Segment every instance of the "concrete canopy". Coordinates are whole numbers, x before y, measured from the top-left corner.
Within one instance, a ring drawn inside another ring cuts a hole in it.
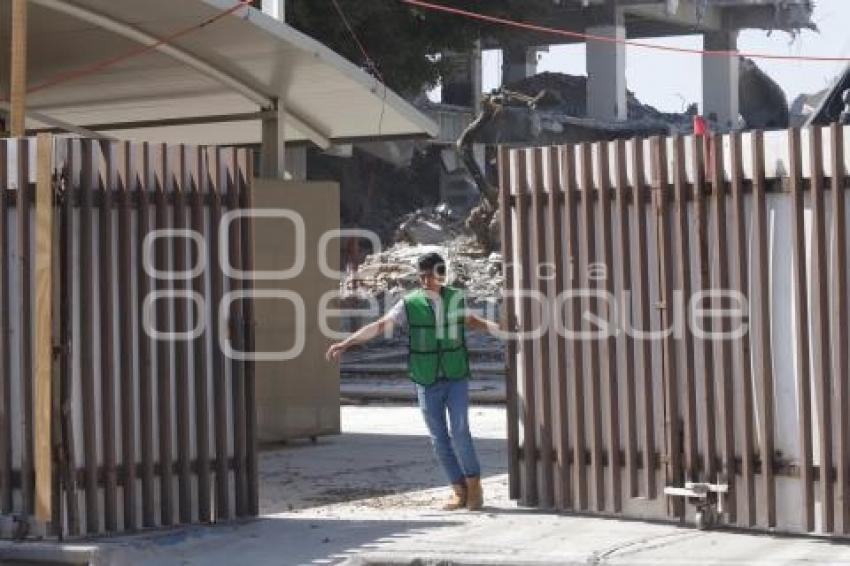
[[[27,127],[35,129],[70,124],[121,139],[208,144],[240,144],[261,142],[261,117],[273,115],[277,98],[286,115],[286,143],[310,140],[319,145],[363,139],[430,136],[438,134],[438,126],[367,73],[317,41],[247,5],[213,23],[176,38],[163,47],[29,94]],[[104,0],[30,0],[28,81],[30,88],[173,35],[176,31],[196,25],[234,7],[236,0],[164,0],[126,1]],[[8,28],[0,30],[1,45],[8,46]]]

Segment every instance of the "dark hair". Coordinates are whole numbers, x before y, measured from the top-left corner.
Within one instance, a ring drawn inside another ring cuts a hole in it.
[[[445,261],[443,259],[437,252],[432,252],[420,256],[417,262],[419,272],[433,273],[440,276],[445,275],[446,271]]]

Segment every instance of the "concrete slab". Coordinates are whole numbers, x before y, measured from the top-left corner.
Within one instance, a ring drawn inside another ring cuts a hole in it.
[[[85,547],[94,564],[188,565],[311,564],[451,564],[466,565],[523,564],[707,565],[850,564],[850,545],[821,539],[778,537],[724,531],[700,532],[686,526],[548,513],[520,508],[507,497],[504,409],[497,407],[473,407],[472,421],[484,472],[485,508],[482,512],[443,512],[437,508],[449,493],[431,456],[429,443],[416,406],[343,406],[343,435],[318,441],[265,447],[261,456],[261,519],[244,523],[210,527],[197,527],[57,546],[67,551]],[[0,546],[0,563],[9,558],[12,545]]]

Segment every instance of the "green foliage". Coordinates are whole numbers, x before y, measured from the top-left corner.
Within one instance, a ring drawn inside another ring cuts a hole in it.
[[[490,24],[478,22],[455,15],[441,13],[410,6],[397,0],[337,0],[354,30],[389,87],[405,96],[414,96],[423,86],[430,87],[438,84],[446,63],[433,55],[446,51],[464,51],[472,48],[476,40],[483,36],[498,38],[507,29]],[[330,0],[287,0],[287,23],[318,40],[362,67],[368,66],[356,43],[349,33]],[[529,4],[538,4],[527,0],[437,0],[442,4],[496,16],[521,19],[530,15]]]

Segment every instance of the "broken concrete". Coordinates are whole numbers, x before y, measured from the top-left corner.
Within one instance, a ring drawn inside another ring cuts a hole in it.
[[[834,122],[846,123],[846,121],[850,115],[850,106],[847,102],[845,93],[850,92],[850,65],[848,65],[842,73],[835,78],[831,87],[823,92],[819,99],[816,107],[807,118],[804,126],[817,125],[824,126]]]
[[[765,73],[760,69],[754,61],[748,58],[742,58],[740,62],[740,112],[748,129],[774,130],[787,128],[790,123],[790,111],[787,97],[783,89]]]
[[[397,297],[418,285],[415,263],[418,257],[426,253],[437,252],[443,256],[448,265],[447,284],[465,289],[472,300],[494,300],[499,297],[502,285],[501,256],[483,247],[467,229],[463,220],[443,206],[421,209],[404,216],[396,234],[396,242],[378,253],[368,255],[360,265],[349,273],[342,283],[342,291],[345,297],[373,297],[382,299]]]
[[[627,118],[624,122],[596,120],[589,117],[586,102],[587,77],[568,74],[545,72],[505,86],[501,94],[497,92],[492,95],[502,102],[503,107],[486,126],[482,127],[476,141],[492,144],[505,143],[522,143],[536,145],[559,143],[570,143],[663,134],[692,133],[692,115],[696,110],[695,103],[683,113],[662,112],[650,105],[644,104],[630,91],[626,94]],[[740,63],[740,113],[747,128],[782,129],[787,127],[789,122],[789,106],[783,89],[751,60],[744,58]],[[529,99],[535,99],[530,108]]]

